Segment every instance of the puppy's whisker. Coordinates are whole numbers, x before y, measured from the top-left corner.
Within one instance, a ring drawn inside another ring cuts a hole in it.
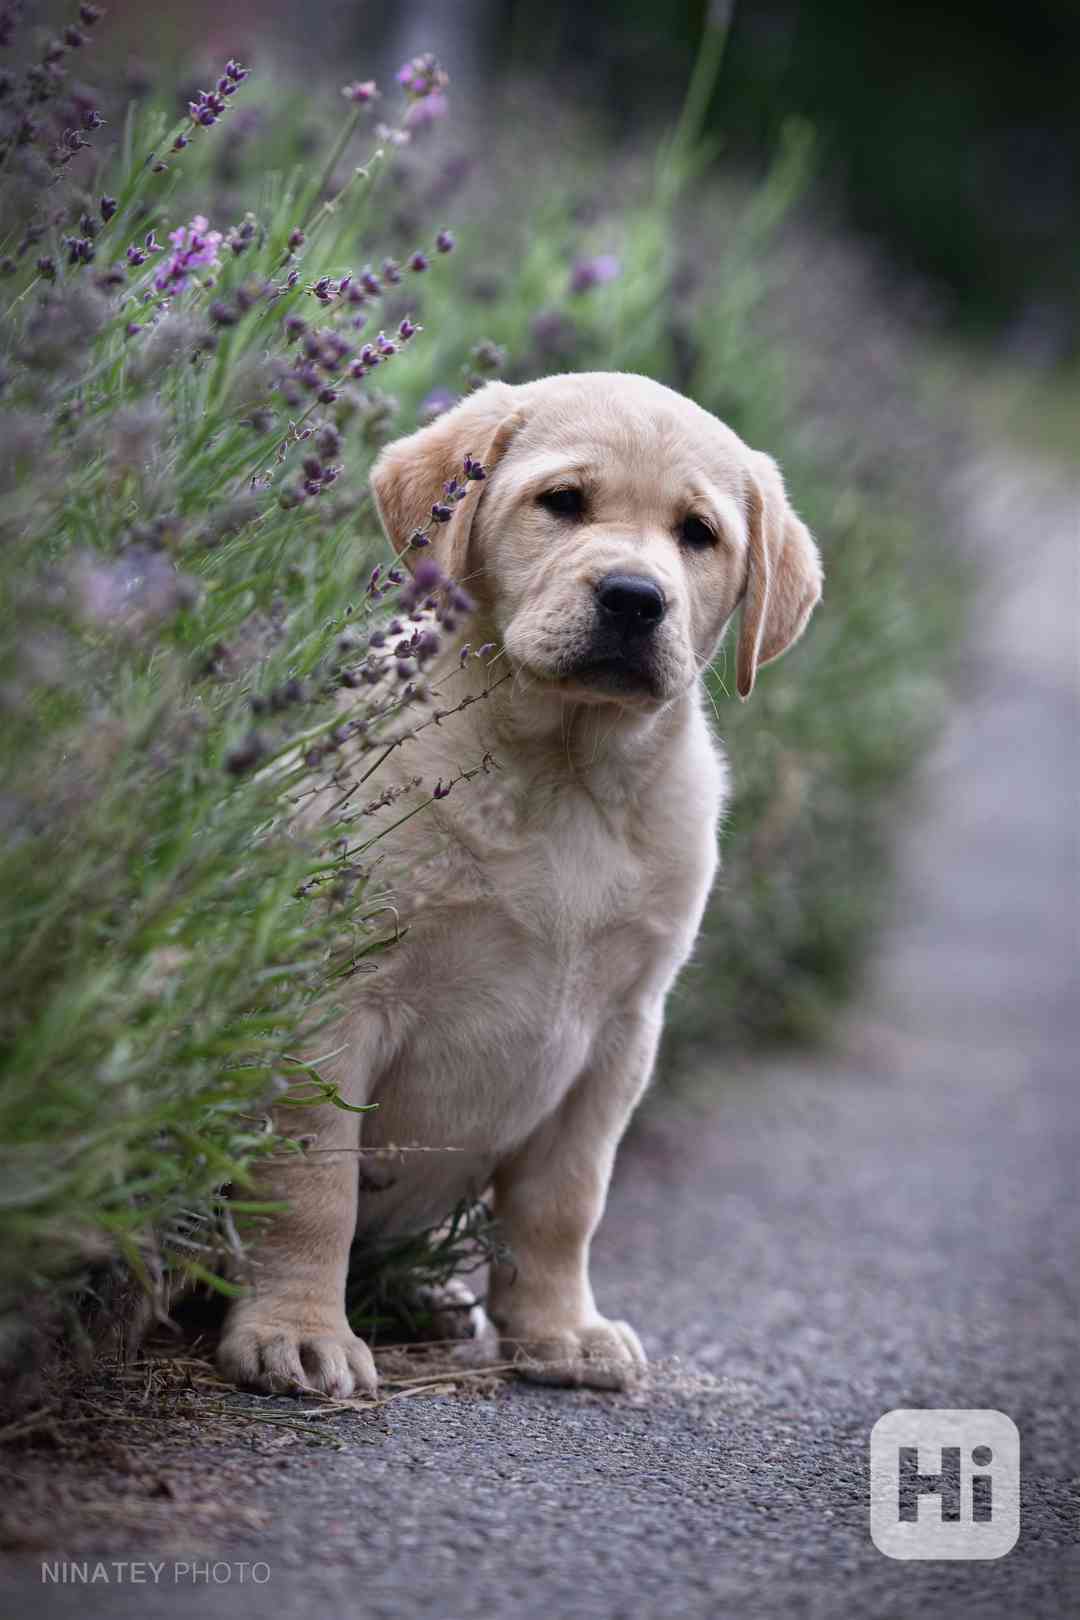
[[[697,674],[699,678],[712,674],[726,697],[731,697],[724,675],[716,668],[716,663],[719,653],[715,654],[710,658],[708,654],[702,653],[696,647],[692,648],[697,666]],[[706,683],[705,688],[718,723],[720,718],[712,692]]]

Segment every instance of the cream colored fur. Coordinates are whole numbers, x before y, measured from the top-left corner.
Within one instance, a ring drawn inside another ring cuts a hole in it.
[[[494,1270],[487,1307],[506,1348],[534,1378],[622,1387],[645,1361],[634,1330],[599,1314],[589,1281],[589,1244],[602,1214],[616,1147],[653,1067],[668,988],[691,950],[713,877],[726,770],[704,717],[700,679],[738,602],[745,602],[736,658],[738,692],[750,693],[758,664],[781,654],[801,632],[821,589],[817,550],[787,502],[777,466],[696,405],[644,377],[603,373],[556,377],[520,387],[491,383],[428,428],[384,450],[372,481],[388,537],[402,551],[467,451],[484,461],[489,473],[437,538],[436,553],[479,601],[467,638],[504,649],[488,669],[472,661],[444,705],[512,673],[489,697],[395,751],[383,775],[445,780],[488,759],[495,764],[394,834],[405,883],[395,898],[408,934],[356,988],[327,1067],[350,1102],[379,1104],[364,1117],[335,1109],[281,1110],[280,1128],[313,1139],[307,1153],[261,1172],[258,1196],[290,1201],[250,1260],[248,1295],[233,1305],[218,1360],[236,1381],[268,1389],[307,1386],[341,1396],[376,1383],[370,1351],[346,1326],[342,1294],[355,1227],[389,1233],[442,1219],[461,1196],[490,1188],[513,1263]],[[651,691],[620,691],[568,673],[591,631],[597,581],[615,571],[655,579],[666,597]],[[359,1190],[356,1152],[364,1145],[422,1148],[394,1162],[382,1190]],[[550,514],[536,496],[572,482],[588,504],[580,522]],[[693,550],[679,540],[679,524],[691,512],[712,524],[717,544]],[[432,683],[458,667],[450,648]]]

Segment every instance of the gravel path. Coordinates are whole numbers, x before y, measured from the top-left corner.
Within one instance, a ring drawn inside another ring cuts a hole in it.
[[[1080,1267],[1077,939],[1077,494],[1029,470],[996,463],[971,474],[972,532],[991,574],[966,669],[965,698],[927,774],[923,807],[905,852],[900,910],[875,964],[874,990],[833,1056],[746,1070],[651,1114],[624,1158],[595,1260],[600,1305],[635,1322],[657,1364],[649,1387],[629,1398],[513,1387],[486,1394],[415,1399],[345,1424],[340,1453],[294,1448],[252,1463],[248,1512],[192,1536],[133,1530],[126,1558],[166,1560],[159,1583],[42,1587],[37,1556],[11,1568],[7,1612],[63,1617],[387,1617],[740,1617],[903,1617],[932,1612],[957,1620],[1063,1620],[1080,1612],[1080,1420],[1077,1403]],[[1019,1425],[1023,1446],[1022,1535],[1015,1550],[997,1562],[897,1563],[868,1541],[867,1449],[870,1426],[887,1409],[902,1406],[1000,1407]],[[174,1559],[218,1560],[215,1581],[174,1575]],[[1016,564],[1003,562],[1009,538],[1021,541]]]

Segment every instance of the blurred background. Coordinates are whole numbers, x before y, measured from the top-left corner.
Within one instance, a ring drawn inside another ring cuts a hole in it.
[[[414,0],[315,0],[305,5],[201,0],[152,18],[136,0],[120,0],[111,8],[112,34],[149,68],[179,61],[199,66],[232,52],[314,87],[347,65],[378,79],[419,50],[433,50],[446,65],[473,124],[502,133],[520,128],[523,94],[536,119],[533,178],[550,180],[560,149],[537,105],[590,119],[595,141],[617,147],[642,140],[675,115],[707,20],[730,25],[723,75],[709,106],[709,129],[723,140],[722,161],[751,176],[769,161],[783,124],[795,114],[810,120],[820,140],[815,206],[850,225],[900,273],[917,278],[943,321],[1049,366],[1075,356],[1080,215],[1075,204],[1080,133],[1075,94],[1075,64],[1080,51],[1080,10],[1069,0],[1039,0],[1021,7],[1002,0],[861,4],[856,0],[634,0]]]

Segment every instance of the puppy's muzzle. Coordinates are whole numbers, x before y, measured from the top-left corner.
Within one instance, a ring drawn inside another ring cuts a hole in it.
[[[600,580],[594,588],[594,617],[586,643],[565,674],[611,695],[651,693],[658,695],[657,632],[668,610],[664,592],[656,581],[644,575],[612,572]]]

